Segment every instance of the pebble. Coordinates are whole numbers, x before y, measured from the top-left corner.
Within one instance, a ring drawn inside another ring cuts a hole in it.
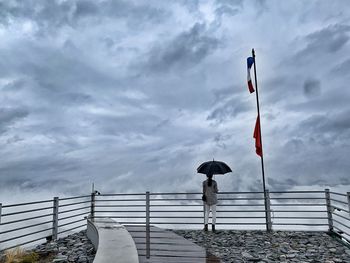
[[[56,255],[55,256],[51,263],[68,263],[72,262],[83,263],[92,263],[94,259],[96,253],[94,248],[92,244],[86,235],[86,231],[84,230],[62,238],[58,239],[58,240],[36,246],[32,251],[38,253],[39,255],[46,256],[52,254]]]
[[[350,263],[350,249],[325,233],[321,232],[280,231],[267,232],[263,231],[218,230],[214,233],[197,230],[172,230],[176,233],[205,248],[209,252],[220,258],[222,263],[229,263],[233,262],[237,263],[252,262],[268,263],[277,262],[322,263],[333,263],[337,262],[346,263]]]

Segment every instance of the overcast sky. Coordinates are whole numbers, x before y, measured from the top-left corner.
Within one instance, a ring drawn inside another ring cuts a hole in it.
[[[188,191],[200,191],[200,183],[204,176],[196,174],[198,164],[213,158],[224,161],[232,168],[234,173],[216,177],[220,190],[261,190],[261,168],[252,137],[256,115],[255,94],[250,94],[247,87],[246,58],[251,55],[251,48],[255,48],[261,105],[261,120],[268,188],[275,190],[298,188],[350,185],[350,88],[350,11],[347,0],[291,1],[248,1],[238,0],[194,1],[178,0],[174,1],[154,0],[140,1],[86,0],[31,0],[22,1],[0,0],[0,201],[18,195],[47,192],[50,196],[61,194],[72,195],[89,192],[93,181],[101,192]]]

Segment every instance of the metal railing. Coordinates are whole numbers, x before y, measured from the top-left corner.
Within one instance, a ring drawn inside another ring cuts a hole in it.
[[[6,249],[10,249],[18,246],[22,246],[37,242],[42,242],[45,240],[55,240],[61,235],[65,233],[79,228],[86,227],[86,217],[90,212],[91,205],[90,195],[85,196],[80,196],[65,198],[61,198],[55,197],[51,200],[47,200],[23,203],[4,205],[0,203],[0,252]]]
[[[232,228],[239,226],[247,227],[252,225],[254,229],[265,229],[266,221],[271,227],[282,229],[276,226],[321,226],[328,227],[325,191],[273,192],[267,191],[268,205],[268,219],[265,215],[264,198],[263,192],[223,192],[218,194],[217,219],[217,225]],[[94,218],[110,217],[116,219],[123,224],[141,224],[147,222],[153,225],[162,225],[168,227],[176,227],[178,225],[185,227],[195,228],[203,225],[203,203],[201,199],[201,193],[151,193],[147,192],[136,194],[103,194],[95,197]]]
[[[267,211],[265,209],[263,192],[222,192],[218,194],[217,219],[217,225],[224,229],[248,229],[287,230],[327,231],[338,234],[345,242],[350,242],[349,228],[350,224],[350,200],[349,193],[345,194],[335,193],[325,189],[325,191],[266,191]],[[94,197],[94,218],[110,217],[123,224],[131,224],[146,225],[146,254],[149,258],[150,246],[150,225],[156,225],[168,228],[203,228],[204,211],[201,193],[153,193],[147,192],[135,194],[104,194]],[[346,197],[348,200],[341,200],[335,196]]]
[[[204,223],[204,211],[200,193],[159,193],[103,194],[97,195],[96,192],[90,195],[62,198],[56,197],[52,200],[48,200],[10,205],[0,205],[0,250],[28,244],[44,240],[45,238],[56,239],[63,234],[86,226],[86,216],[90,215],[92,220],[105,217],[116,219],[119,223],[127,225],[143,225],[146,229],[146,253],[149,257],[150,245],[150,225],[172,228],[180,228],[201,229]],[[332,192],[325,188],[325,191],[266,191],[266,195],[262,192],[222,192],[218,194],[217,219],[217,225],[223,229],[300,230],[328,231],[336,234],[346,242],[350,242],[350,193],[345,194]],[[264,198],[266,196],[267,209],[265,211]]]

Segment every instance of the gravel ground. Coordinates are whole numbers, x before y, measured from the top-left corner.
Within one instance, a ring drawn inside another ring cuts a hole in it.
[[[92,263],[95,256],[95,252],[94,248],[92,244],[86,235],[86,230],[73,234],[63,238],[58,239],[58,240],[43,244],[37,246],[33,251],[39,254],[41,258],[50,257],[50,262],[57,263],[66,263],[70,262],[85,263]]]
[[[214,233],[197,230],[172,230],[176,233],[184,237],[205,248],[210,252],[218,257],[225,263],[232,262],[236,263],[247,262],[297,262],[328,263],[339,262],[350,263],[350,249],[346,246],[328,235],[327,233],[317,232],[304,232],[276,231],[269,233],[262,231],[239,231],[225,230]]]

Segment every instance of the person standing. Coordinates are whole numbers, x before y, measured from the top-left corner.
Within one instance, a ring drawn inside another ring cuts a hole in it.
[[[210,210],[212,213],[212,231],[215,232],[216,216],[216,209],[217,199],[218,187],[216,181],[212,179],[213,175],[214,174],[207,174],[207,180],[203,181],[202,186],[203,184],[203,193],[202,200],[204,201],[205,207],[204,205],[205,213],[205,217],[204,219],[205,223],[204,227],[204,231],[208,231],[208,223]]]

